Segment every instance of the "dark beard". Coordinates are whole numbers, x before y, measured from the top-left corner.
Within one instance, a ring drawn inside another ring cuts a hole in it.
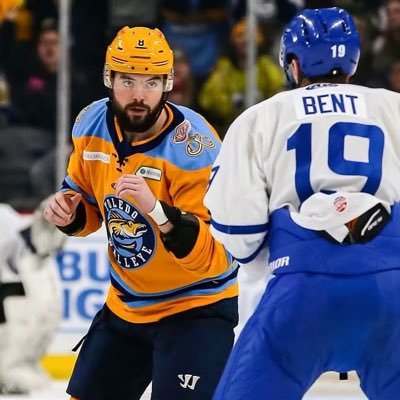
[[[144,132],[148,130],[153,126],[160,114],[164,104],[164,101],[162,100],[157,104],[153,110],[142,102],[136,102],[130,103],[123,108],[113,99],[111,106],[120,127],[123,132],[133,132],[140,133]],[[133,107],[139,107],[144,108],[148,111],[144,118],[136,116],[128,117],[127,110]]]

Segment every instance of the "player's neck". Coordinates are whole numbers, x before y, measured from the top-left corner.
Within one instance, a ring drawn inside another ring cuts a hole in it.
[[[304,78],[301,80],[301,84],[299,86],[303,87],[312,84],[319,83],[323,83],[344,84],[348,84],[349,82],[350,77],[349,76],[345,76],[341,75],[343,76],[331,77],[324,77],[312,79]]]

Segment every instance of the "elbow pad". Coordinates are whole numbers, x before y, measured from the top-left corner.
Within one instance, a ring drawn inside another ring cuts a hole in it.
[[[160,200],[164,212],[168,219],[175,227],[168,233],[160,233],[160,236],[165,248],[174,254],[178,258],[184,258],[190,253],[196,243],[200,228],[198,219],[194,215],[182,212],[180,209],[168,205]]]

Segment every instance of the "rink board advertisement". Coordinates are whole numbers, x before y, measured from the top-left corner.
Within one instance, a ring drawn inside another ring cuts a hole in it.
[[[101,308],[105,301],[109,280],[109,264],[107,252],[107,239],[105,231],[101,229],[87,237],[69,237],[63,249],[55,259],[61,281],[62,299],[62,318],[58,333],[50,348],[50,352],[59,354],[70,353],[71,348],[85,335],[96,312]]]

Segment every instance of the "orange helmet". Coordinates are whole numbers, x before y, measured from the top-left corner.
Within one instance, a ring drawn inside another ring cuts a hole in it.
[[[22,5],[23,1],[21,0],[0,0],[0,22],[2,22],[6,17],[9,12],[13,9],[21,5]]]
[[[127,26],[119,31],[117,35],[107,49],[106,58],[103,75],[103,80],[106,87],[112,88],[111,71],[140,74],[159,75],[166,75],[163,92],[168,92],[172,90],[174,73],[173,70],[173,53],[163,33],[158,29],[152,29],[145,27],[135,27],[131,28]]]

